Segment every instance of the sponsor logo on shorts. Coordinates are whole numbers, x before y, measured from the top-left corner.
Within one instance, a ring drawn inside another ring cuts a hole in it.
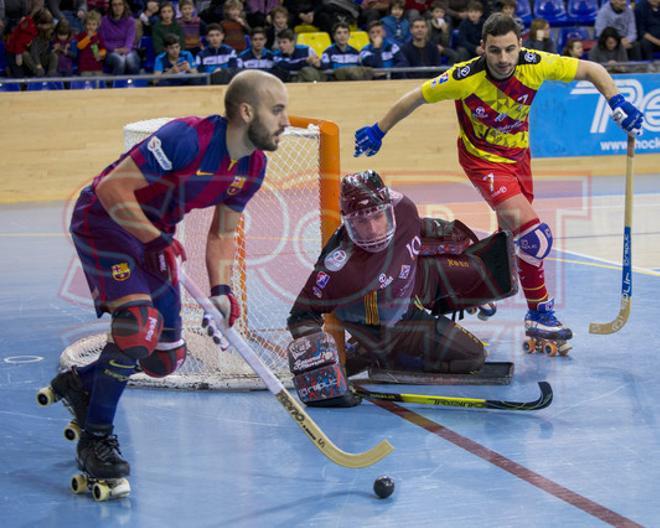
[[[494,198],[498,196],[507,192],[508,188],[505,186],[501,186],[496,191],[491,194],[491,197]]]
[[[235,176],[234,179],[230,185],[227,190],[227,194],[231,196],[238,194],[243,188],[245,184],[246,177],[242,176]]]
[[[154,155],[154,157],[161,168],[166,171],[172,170],[172,164],[162,149],[162,145],[161,141],[157,136],[153,136],[149,141],[147,145],[148,150]]]
[[[344,267],[348,259],[348,255],[345,251],[341,249],[337,249],[326,256],[324,260],[324,264],[327,269],[331,271],[338,271]]]
[[[131,271],[129,266],[127,262],[122,262],[111,266],[113,267],[111,269],[113,279],[120,282],[129,279],[131,275]]]
[[[402,265],[400,270],[399,277],[401,279],[406,279],[408,278],[410,273],[411,267],[410,265],[406,264]]]

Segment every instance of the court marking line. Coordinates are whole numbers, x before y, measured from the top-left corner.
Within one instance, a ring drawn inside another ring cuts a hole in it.
[[[494,465],[518,478],[608,524],[622,528],[643,528],[643,526],[606,507],[563,486],[488,448],[479,443],[460,434],[411,410],[403,407],[393,402],[384,400],[369,400],[375,405],[417,426]]]
[[[586,259],[597,261],[595,262],[583,261],[571,259],[567,259],[563,257],[546,257],[546,260],[550,260],[568,263],[602,268],[607,269],[621,270],[622,264],[618,262],[570,250],[558,249],[556,251],[572,255]],[[633,265],[632,268],[633,272],[634,272],[649,276],[660,277],[660,272],[653,269]]]

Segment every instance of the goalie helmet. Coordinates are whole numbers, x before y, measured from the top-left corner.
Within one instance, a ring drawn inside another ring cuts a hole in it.
[[[352,241],[359,247],[369,252],[376,253],[382,251],[388,247],[394,236],[396,225],[392,201],[389,190],[375,171],[368,170],[344,176],[341,183],[340,204],[343,222]]]

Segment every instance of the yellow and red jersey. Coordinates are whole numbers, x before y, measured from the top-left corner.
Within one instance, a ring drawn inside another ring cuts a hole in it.
[[[519,61],[513,75],[503,80],[497,80],[488,73],[484,56],[457,64],[439,76],[429,80],[422,85],[422,94],[427,103],[433,103],[443,100],[454,100],[460,127],[460,138],[466,151],[477,158],[497,163],[515,163],[527,156],[529,145],[528,119],[531,105],[542,83],[546,80],[572,81],[576,76],[579,60],[572,58],[524,48],[520,51]]]

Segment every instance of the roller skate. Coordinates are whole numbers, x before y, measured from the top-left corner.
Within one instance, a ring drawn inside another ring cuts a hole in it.
[[[47,406],[61,400],[65,406],[74,417],[65,428],[64,433],[65,438],[71,441],[75,441],[79,439],[87,413],[89,402],[89,394],[84,388],[81,380],[74,366],[73,368],[60,373],[51,381],[50,385],[39,390],[36,397],[39,405],[43,406]]]
[[[556,319],[554,309],[554,298],[549,300],[539,303],[536,310],[529,310],[525,318],[525,333],[527,338],[523,345],[524,351],[528,353],[538,352],[542,352],[554,357],[558,355],[566,356],[572,347],[566,342],[573,337],[571,329],[565,327]]]
[[[491,317],[496,314],[497,310],[495,303],[485,303],[487,304],[471,307],[465,310],[470,315],[476,314],[478,318],[482,321],[487,321]]]
[[[122,457],[117,436],[112,434],[94,434],[83,430],[78,444],[76,461],[81,473],[77,474],[72,477],[70,485],[73,492],[79,494],[91,491],[93,498],[97,501],[122,498],[128,496],[131,490],[129,482],[126,477],[130,474],[130,467],[127,461]]]

